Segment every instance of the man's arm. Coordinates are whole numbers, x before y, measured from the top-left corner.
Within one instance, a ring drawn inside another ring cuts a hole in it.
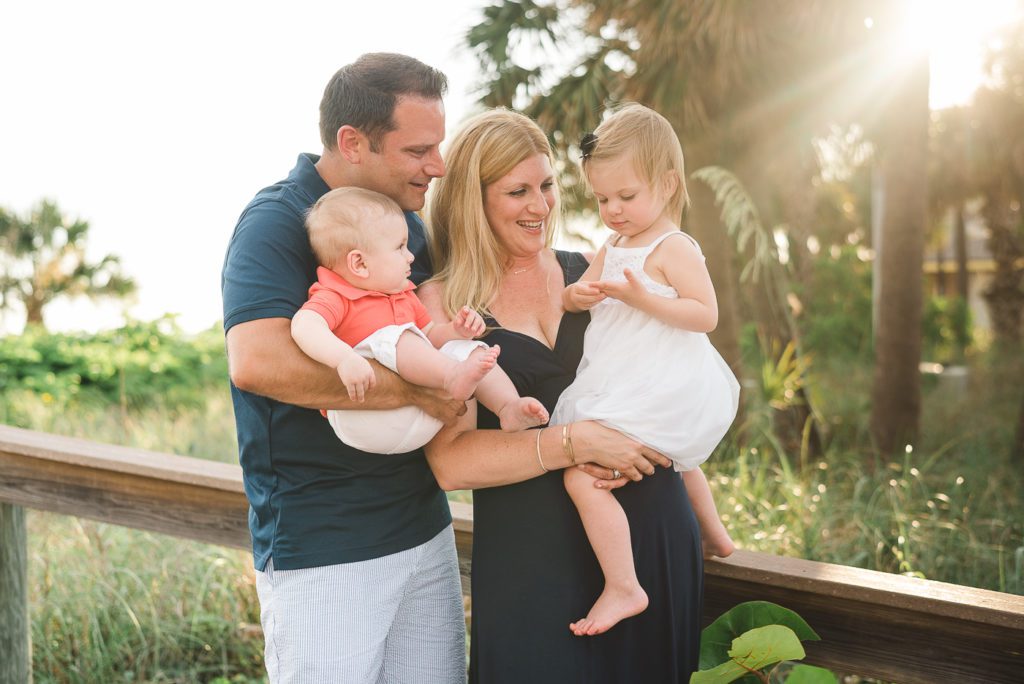
[[[282,402],[315,409],[390,409],[413,404],[447,424],[466,411],[465,403],[451,399],[439,392],[407,383],[394,373],[372,361],[376,377],[375,387],[367,393],[365,402],[352,401],[342,381],[335,371],[315,361],[302,352],[291,337],[291,321],[286,318],[264,318],[237,324],[229,329],[226,337],[230,379],[241,390],[268,397]]]

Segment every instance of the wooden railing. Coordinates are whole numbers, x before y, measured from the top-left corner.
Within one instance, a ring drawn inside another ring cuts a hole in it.
[[[807,662],[840,671],[908,684],[946,682],[1018,683],[1024,680],[1024,597],[848,567],[738,550],[730,559],[706,563],[704,613],[705,624],[740,601],[769,600],[799,612],[821,636],[821,642],[806,642]],[[247,507],[238,466],[72,439],[0,425],[0,502],[72,515],[248,550]],[[471,505],[452,503],[464,589],[468,588],[473,529]],[[0,633],[13,629],[0,623]]]

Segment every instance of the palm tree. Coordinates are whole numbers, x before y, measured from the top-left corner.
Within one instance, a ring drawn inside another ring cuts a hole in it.
[[[15,300],[25,308],[27,324],[42,325],[44,308],[52,301],[60,296],[123,297],[135,292],[135,282],[121,272],[119,257],[108,255],[96,262],[88,261],[85,254],[89,223],[79,220],[71,221],[62,215],[55,203],[43,199],[23,218],[0,207],[0,263],[3,267],[0,277],[0,309],[8,309]]]
[[[880,240],[876,270],[878,301],[875,335],[875,359],[870,426],[875,445],[883,455],[889,455],[917,438],[921,408],[920,371],[923,306],[923,258],[928,211],[927,189],[929,102],[928,53],[921,51],[891,62],[889,92],[879,98],[876,119],[871,122],[877,146],[878,165],[883,193]],[[904,20],[898,11],[880,12],[875,19],[878,33],[872,45],[882,55],[897,56],[906,38],[901,29]]]

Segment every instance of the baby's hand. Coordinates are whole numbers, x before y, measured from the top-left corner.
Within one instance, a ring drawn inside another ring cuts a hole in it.
[[[579,281],[568,286],[568,296],[573,305],[581,310],[589,310],[607,297],[598,287],[597,283]]]
[[[648,295],[648,291],[629,268],[624,270],[625,281],[601,281],[595,284],[604,295],[611,297],[631,306],[636,307],[641,300]]]
[[[366,391],[374,387],[376,382],[375,375],[368,361],[360,356],[353,354],[342,361],[336,369],[347,390],[351,400],[360,402],[364,402]]]
[[[452,322],[453,327],[456,333],[465,339],[472,339],[480,336],[485,332],[486,326],[480,314],[472,310],[468,307],[464,306],[459,311]]]

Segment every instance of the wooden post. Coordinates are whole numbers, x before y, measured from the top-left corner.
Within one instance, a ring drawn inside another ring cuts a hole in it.
[[[31,664],[30,627],[28,620],[27,585],[27,554],[25,510],[19,506],[0,502],[0,655],[0,684],[24,684],[30,681]]]

